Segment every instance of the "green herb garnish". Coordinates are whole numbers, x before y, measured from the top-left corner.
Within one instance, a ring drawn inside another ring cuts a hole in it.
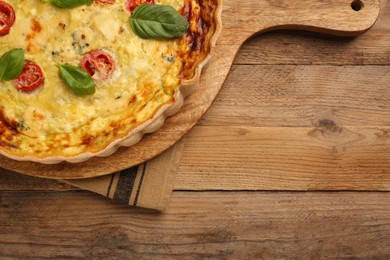
[[[141,4],[134,10],[130,18],[130,24],[134,32],[140,37],[146,39],[166,39],[179,37],[185,34],[188,28],[189,24],[187,20],[175,9],[171,6],[167,5],[155,4]]]
[[[3,54],[0,58],[0,81],[5,80],[5,81],[10,80],[16,79],[21,73],[24,67],[25,59],[23,50],[19,48],[17,48],[9,51]]]
[[[93,0],[40,0],[44,2],[49,2],[55,6],[61,8],[73,8],[78,7],[84,5],[91,5],[93,2]]]
[[[62,64],[64,65],[59,65],[59,70],[60,76],[62,79],[66,84],[76,95],[81,96],[94,94],[96,90],[95,85],[91,77],[87,72],[76,66],[68,64]]]

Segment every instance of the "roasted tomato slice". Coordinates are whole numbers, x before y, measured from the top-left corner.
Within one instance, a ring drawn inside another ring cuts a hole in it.
[[[21,74],[19,75],[17,79],[13,80],[13,82],[16,86],[19,89],[28,92],[32,91],[36,89],[43,84],[44,80],[44,76],[41,69],[37,64],[30,61],[26,61],[26,62],[23,69]]]
[[[0,1],[0,37],[9,33],[10,29],[13,24],[15,20],[15,14],[14,10],[11,5],[8,4],[2,1]]]
[[[115,0],[95,0],[94,2],[99,5],[105,6],[106,5],[110,5],[115,3]]]
[[[132,13],[137,6],[141,4],[153,4],[156,2],[153,0],[127,0],[126,3],[126,9]]]
[[[84,55],[80,63],[80,67],[84,70],[87,71],[92,78],[97,81],[101,81],[106,79],[110,77],[114,72],[116,67],[115,62],[112,56],[107,52],[103,50],[92,50]]]

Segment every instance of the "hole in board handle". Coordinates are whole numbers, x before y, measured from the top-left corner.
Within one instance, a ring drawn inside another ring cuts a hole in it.
[[[359,10],[363,9],[364,5],[362,1],[360,0],[353,0],[351,4],[351,8],[355,11],[361,11]]]

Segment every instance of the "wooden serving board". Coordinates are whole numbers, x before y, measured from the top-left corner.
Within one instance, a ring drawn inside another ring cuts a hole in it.
[[[362,33],[369,29],[375,22],[378,16],[380,7],[379,0],[303,0],[299,1],[283,0],[244,0],[240,1],[232,0],[224,0],[222,17],[223,29],[217,45],[212,54],[212,58],[208,66],[204,69],[199,88],[186,101],[179,113],[167,119],[163,127],[155,133],[147,135],[136,145],[128,148],[121,148],[111,156],[103,158],[94,158],[78,164],[64,163],[53,165],[47,165],[29,162],[17,162],[1,156],[0,161],[0,167],[17,172],[34,176],[58,179],[68,179],[93,177],[112,173],[136,165],[152,158],[164,151],[173,145],[191,129],[208,109],[221,88],[231,66],[236,54],[244,42],[251,37],[266,31],[278,29],[294,29],[305,30],[341,36],[354,36]]]

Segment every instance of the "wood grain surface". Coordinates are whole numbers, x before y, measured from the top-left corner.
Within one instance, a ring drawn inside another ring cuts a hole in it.
[[[279,31],[265,33],[246,42],[237,54],[230,74],[212,106],[186,137],[185,147],[170,205],[164,213],[140,209],[129,208],[53,180],[35,178],[1,171],[0,179],[0,259],[66,258],[84,259],[390,259],[390,161],[390,118],[390,1],[383,0],[378,21],[367,33],[355,38],[342,38],[298,31]]]
[[[93,177],[111,173],[128,168],[143,162],[159,154],[174,144],[192,128],[204,114],[209,107],[221,88],[229,71],[237,52],[243,43],[249,38],[266,31],[285,28],[306,30],[337,35],[348,36],[361,34],[370,28],[376,21],[380,9],[379,0],[366,0],[359,10],[354,10],[351,6],[351,0],[340,0],[331,2],[316,0],[294,1],[282,1],[278,0],[256,1],[247,0],[243,1],[224,0],[222,19],[223,29],[216,47],[212,53],[212,58],[208,67],[202,75],[200,85],[196,92],[187,99],[185,105],[178,114],[166,121],[163,127],[157,132],[147,136],[138,144],[129,148],[122,148],[112,156],[101,158],[93,158],[85,162],[76,164],[66,163],[50,165],[28,162],[17,162],[0,156],[0,166],[7,169],[34,176],[60,179]]]
[[[2,194],[0,217],[8,221],[0,221],[0,255],[7,259],[29,259],[33,258],[46,259],[199,259],[336,259],[340,258],[353,259],[388,259],[390,255],[390,196],[386,193],[375,192],[363,195],[357,192],[324,193],[280,192],[233,192],[178,192],[174,193],[169,209],[163,214],[145,210],[116,206],[111,203],[84,192],[38,192],[34,193],[6,192]]]

